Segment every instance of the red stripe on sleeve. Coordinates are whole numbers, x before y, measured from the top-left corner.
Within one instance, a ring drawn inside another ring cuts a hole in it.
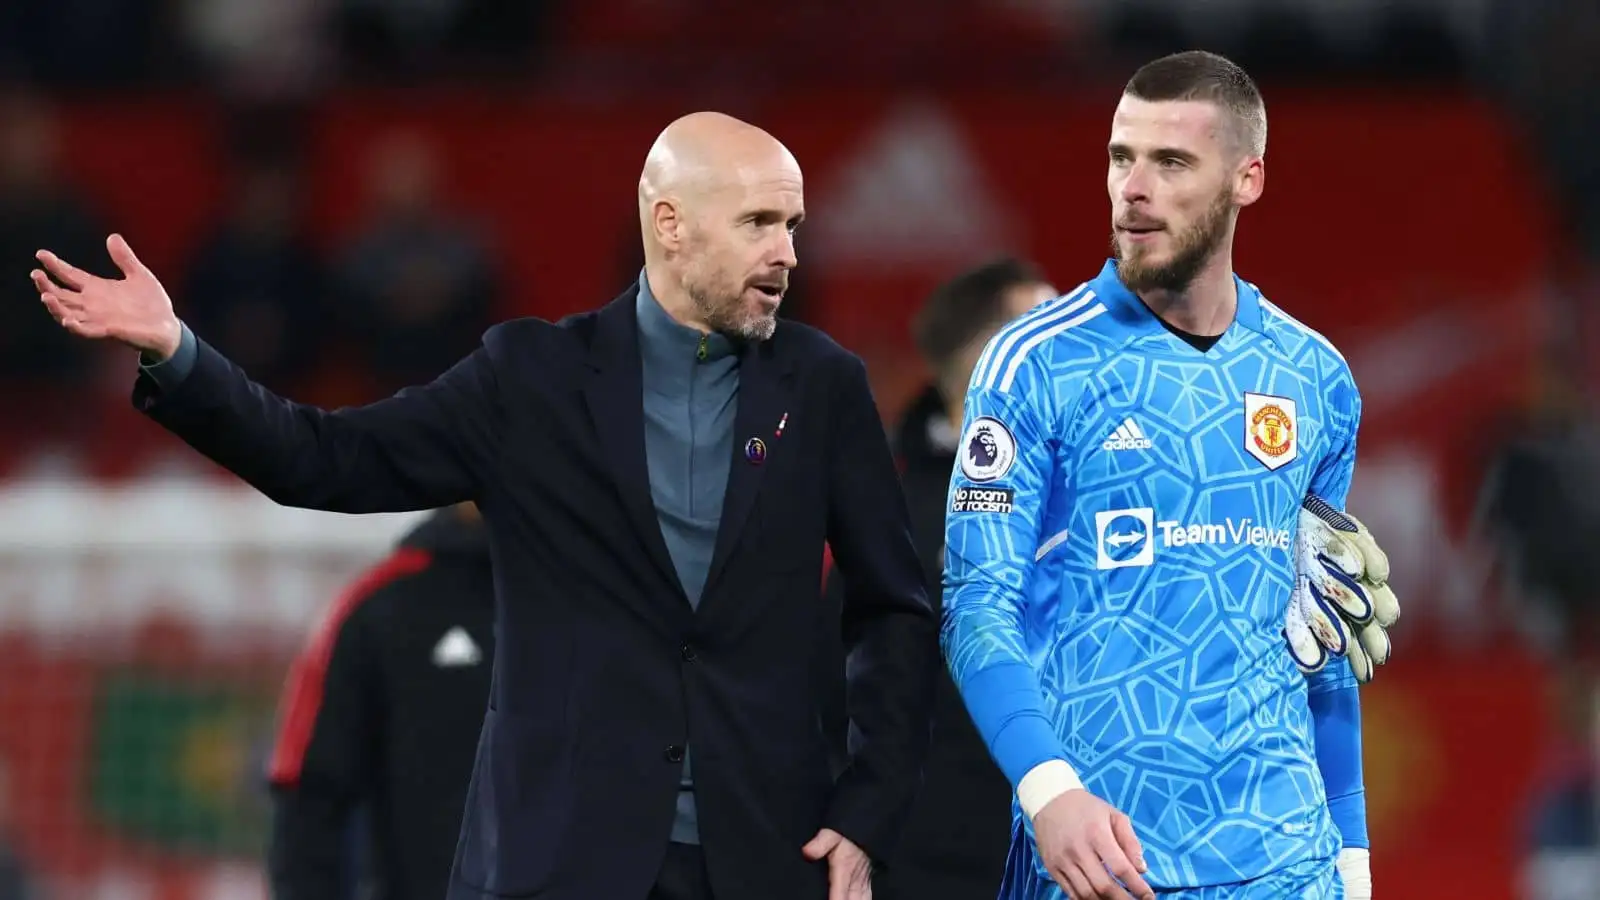
[[[282,785],[297,785],[322,703],[326,678],[336,642],[345,622],[360,604],[381,588],[398,579],[424,570],[432,560],[429,552],[416,548],[401,548],[384,560],[368,569],[339,595],[291,667],[280,703],[279,727],[268,769],[270,783]]]

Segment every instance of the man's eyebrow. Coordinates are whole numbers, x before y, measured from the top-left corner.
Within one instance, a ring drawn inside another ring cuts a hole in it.
[[[1157,147],[1148,151],[1145,156],[1159,159],[1172,158],[1191,164],[1199,163],[1199,156],[1193,152],[1182,148],[1174,147]],[[1121,142],[1113,142],[1108,145],[1108,154],[1122,154],[1130,157],[1137,155],[1129,145]]]

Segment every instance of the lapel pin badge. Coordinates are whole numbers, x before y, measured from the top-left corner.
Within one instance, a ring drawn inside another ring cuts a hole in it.
[[[767,448],[765,443],[759,438],[752,437],[745,444],[745,454],[747,459],[751,464],[758,465],[762,464],[765,460],[767,455]]]
[[[788,415],[785,411],[781,417],[775,431],[775,438],[781,438],[788,419]]]

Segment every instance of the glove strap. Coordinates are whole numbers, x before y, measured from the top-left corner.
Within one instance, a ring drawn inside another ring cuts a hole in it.
[[[1360,530],[1353,520],[1320,497],[1313,494],[1308,494],[1302,503],[1303,508],[1335,529],[1351,533],[1356,533]]]

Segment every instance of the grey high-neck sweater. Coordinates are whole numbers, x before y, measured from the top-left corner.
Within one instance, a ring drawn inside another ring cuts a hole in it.
[[[651,492],[663,537],[690,604],[698,606],[712,559],[730,467],[739,382],[738,358],[734,344],[721,334],[705,335],[672,319],[653,296],[646,277],[641,272],[637,311],[642,367],[645,444]],[[689,758],[692,746],[686,752],[672,840],[698,844],[699,836]]]

